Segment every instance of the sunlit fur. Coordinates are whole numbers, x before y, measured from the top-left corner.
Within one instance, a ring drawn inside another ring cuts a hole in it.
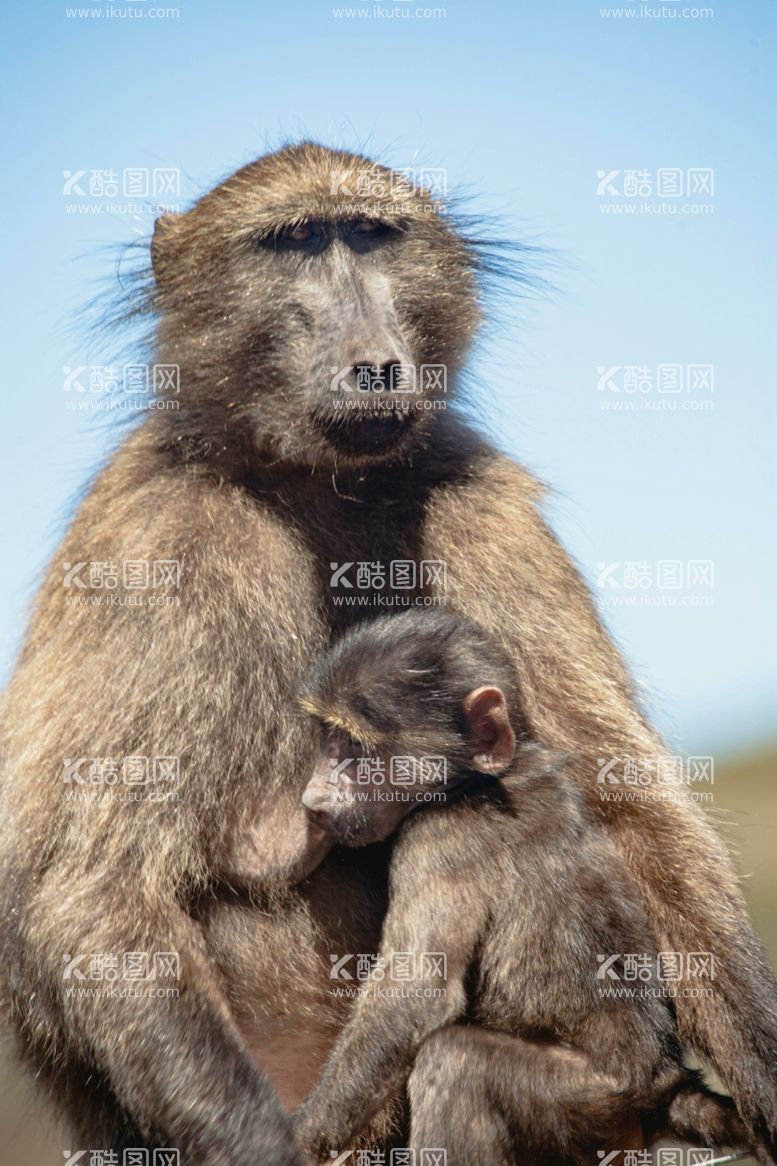
[[[373,307],[364,340],[396,328],[413,359],[442,359],[456,380],[481,315],[482,250],[458,235],[454,219],[419,212],[424,195],[407,189],[399,197],[408,228],[399,250],[340,256],[331,280],[324,260],[271,251],[258,238],[304,213],[339,214],[329,175],[372,165],[361,159],[308,144],[285,149],[238,171],[182,216],[160,222],[152,251],[157,284],[143,303],[159,321],[155,357],[182,367],[177,411],[150,411],[95,477],[41,583],[24,645],[3,704],[0,839],[0,998],[20,1050],[76,1130],[70,1145],[98,1148],[154,1144],[178,1146],[186,1166],[290,1166],[292,1129],[267,1077],[291,1107],[314,1082],[349,1007],[330,993],[330,953],[375,951],[385,902],[385,854],[337,853],[296,891],[269,882],[267,871],[292,862],[290,835],[315,755],[315,740],[296,698],[320,652],[354,623],[387,612],[386,602],[442,602],[494,634],[518,670],[520,720],[528,736],[575,756],[574,778],[593,813],[601,819],[641,891],[659,949],[716,953],[715,996],[677,999],[680,1035],[712,1058],[750,1125],[774,1139],[777,1128],[775,980],[749,924],[734,872],[714,829],[678,786],[672,799],[601,803],[596,778],[600,757],[656,757],[663,747],[641,713],[626,668],[596,616],[589,591],[542,518],[540,485],[449,409],[420,417],[405,446],[343,463],[317,434],[316,415],[330,388],[320,382],[348,341],[339,324],[354,313],[353,286]],[[66,954],[178,951],[182,970],[179,998],[136,1001],[67,997],[62,973]],[[159,801],[149,786],[131,801],[113,797],[66,798],[62,761],[82,757],[180,757],[177,797]],[[77,602],[63,582],[64,564],[137,561],[177,560],[182,584],[153,594],[179,603],[129,605],[138,596],[119,582],[111,606]],[[332,562],[443,561],[446,583],[362,591],[363,605],[337,604]],[[225,852],[248,834],[258,862],[250,889],[221,886]],[[390,1119],[366,1145],[391,1144]]]

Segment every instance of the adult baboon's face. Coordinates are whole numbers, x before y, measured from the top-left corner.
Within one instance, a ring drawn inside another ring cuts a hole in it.
[[[207,438],[228,442],[231,434],[268,456],[300,464],[382,461],[400,456],[427,431],[448,398],[478,323],[473,255],[425,193],[399,176],[362,158],[303,144],[264,157],[229,178],[182,216],[165,216],[157,222],[152,250],[162,321],[159,340],[160,359],[181,365],[181,409],[193,408]]]

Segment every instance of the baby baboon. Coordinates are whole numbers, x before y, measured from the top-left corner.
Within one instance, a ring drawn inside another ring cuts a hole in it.
[[[400,826],[390,865],[390,898],[377,965],[331,1055],[319,1084],[296,1115],[301,1146],[321,1158],[332,1148],[346,1147],[393,1090],[410,1080],[411,1147],[445,1147],[450,1166],[538,1161],[546,1165],[596,1162],[596,1150],[637,1149],[660,1128],[699,1138],[705,1146],[740,1144],[748,1137],[730,1102],[711,1093],[682,1065],[673,1012],[659,985],[611,996],[596,969],[613,954],[641,953],[656,966],[655,944],[637,889],[612,843],[592,818],[572,777],[575,760],[524,739],[516,746],[518,691],[510,661],[499,645],[461,617],[418,610],[360,625],[326,655],[303,702],[321,724],[322,756],[302,799],[315,822],[352,848],[384,838]],[[464,1065],[475,1068],[476,1088],[464,1095],[458,1086]]]
[[[729,860],[698,807],[682,799],[599,803],[598,757],[661,757],[662,745],[644,721],[623,664],[596,617],[587,589],[539,515],[539,485],[447,408],[483,312],[484,248],[404,178],[357,156],[305,143],[267,155],[226,179],[185,213],[159,219],[152,244],[154,280],[147,305],[158,319],[153,360],[178,371],[177,384],[124,440],[89,490],[44,580],[3,709],[0,838],[0,998],[23,1052],[77,1127],[72,1144],[99,1149],[125,1144],[175,1146],[189,1166],[218,1161],[237,1166],[293,1162],[290,1121],[267,1076],[290,1107],[309,1090],[345,1015],[328,990],[326,953],[374,950],[384,904],[385,867],[369,848],[333,853],[295,891],[286,888],[311,844],[300,800],[314,761],[314,739],[294,700],[321,650],[352,624],[424,594],[492,630],[520,671],[520,716],[529,736],[575,756],[574,779],[601,817],[639,886],[661,949],[716,952],[715,998],[677,1000],[682,1035],[712,1058],[752,1128],[777,1133],[775,982],[751,928]],[[73,968],[116,966],[138,955],[177,954],[178,995],[73,990]],[[74,780],[73,759],[109,764],[176,758],[178,779],[167,798],[151,783],[124,788]],[[476,1064],[459,1088],[478,1088]]]

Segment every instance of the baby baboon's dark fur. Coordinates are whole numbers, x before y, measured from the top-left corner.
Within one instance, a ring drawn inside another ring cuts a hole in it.
[[[748,1138],[730,1102],[711,1093],[683,1066],[672,1008],[659,983],[611,994],[596,969],[609,953],[639,952],[656,964],[657,953],[640,895],[612,841],[592,817],[573,778],[575,761],[538,743],[515,742],[517,685],[509,657],[493,639],[461,617],[419,609],[359,625],[326,654],[303,701],[322,726],[323,759],[303,796],[312,813],[348,846],[379,838],[400,823],[390,865],[390,897],[378,961],[315,1089],[295,1116],[299,1142],[320,1161],[332,1147],[347,1146],[394,1090],[409,1083],[412,1105],[410,1147],[445,1147],[449,1166],[537,1161],[546,1166],[596,1162],[596,1152],[626,1148],[620,1139],[628,1127],[634,1149],[658,1131],[670,1132],[674,1105],[680,1134],[710,1146],[742,1145]],[[467,1064],[477,1065],[477,1089],[460,1091],[458,1077]],[[403,784],[388,784],[395,759],[403,761]],[[350,767],[356,748],[369,760],[361,772]],[[430,758],[445,758],[444,770],[424,768]]]
[[[678,1002],[681,1035],[713,1059],[751,1127],[774,1139],[777,1131],[775,981],[749,924],[732,867],[712,828],[691,802],[598,803],[597,757],[658,755],[663,748],[637,708],[628,674],[596,616],[588,591],[540,516],[540,488],[527,472],[495,450],[454,413],[427,408],[442,392],[429,384],[403,413],[396,394],[372,394],[364,410],[342,409],[357,367],[445,364],[450,398],[480,320],[478,252],[422,192],[362,158],[305,143],[263,157],[220,184],[185,214],[160,219],[152,246],[157,363],[180,365],[179,410],[153,410],[96,477],[37,595],[29,633],[4,703],[0,895],[3,1007],[25,1053],[80,1130],[81,1145],[98,1148],[140,1139],[181,1147],[187,1166],[220,1161],[236,1166],[293,1162],[290,1123],[257,1059],[291,1106],[311,1085],[344,1016],[327,990],[328,952],[371,951],[381,914],[382,873],[362,856],[334,854],[301,887],[260,911],[209,893],[224,874],[236,838],[254,837],[256,888],[283,885],[301,850],[300,800],[313,760],[312,734],[295,709],[295,694],[321,650],[346,627],[413,593],[371,589],[365,604],[337,605],[331,563],[444,560],[450,607],[494,632],[519,669],[521,714],[530,736],[575,756],[575,776],[639,885],[660,949],[716,953],[715,997]],[[178,999],[71,996],[62,975],[66,954],[177,951],[182,971]],[[181,779],[174,799],[67,798],[63,759],[179,756]],[[123,579],[102,606],[76,602],[63,582],[64,564],[178,560],[181,602],[132,605]],[[343,391],[331,389],[333,371],[343,371]]]

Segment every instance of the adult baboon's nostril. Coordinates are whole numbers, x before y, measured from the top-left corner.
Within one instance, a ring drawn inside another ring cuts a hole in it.
[[[399,360],[390,360],[381,364],[374,364],[366,361],[354,364],[353,368],[357,389],[366,392],[379,392],[396,390],[400,385],[403,367]]]

